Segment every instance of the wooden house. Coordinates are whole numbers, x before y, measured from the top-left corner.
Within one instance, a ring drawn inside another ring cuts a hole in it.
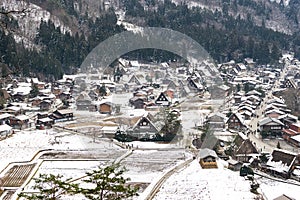
[[[185,97],[189,95],[190,93],[191,95],[191,91],[188,86],[183,86],[179,88],[179,96],[181,97]]]
[[[65,121],[69,121],[73,120],[73,111],[71,110],[64,109],[66,110],[57,110],[52,113],[52,115],[50,115],[50,118],[53,119],[54,123],[59,122]]]
[[[289,142],[295,146],[299,148],[300,146],[300,134],[292,136],[291,135]]]
[[[37,107],[39,106],[42,101],[43,100],[39,97],[35,97],[35,98],[28,100],[30,101],[32,106]]]
[[[25,115],[17,115],[19,116],[14,116],[10,118],[10,126],[11,126],[15,129],[20,129],[20,130],[24,129],[29,128],[30,124],[29,123],[29,116]]]
[[[178,87],[178,85],[172,80],[168,83],[167,88],[168,89],[176,90]]]
[[[63,89],[59,87],[53,87],[52,89],[52,93],[57,96],[61,94],[63,91]]]
[[[0,111],[0,113],[6,113],[16,116],[24,113],[24,112],[21,107],[17,106],[9,106],[5,108]]]
[[[132,136],[138,139],[143,140],[148,140],[154,137],[159,131],[152,121],[150,119],[148,116],[145,115],[141,117],[132,128],[133,129],[128,130],[128,133]]]
[[[249,161],[253,156],[258,154],[258,152],[256,148],[246,135],[240,132],[238,132],[233,142],[234,146],[233,151],[233,158],[238,161],[243,162],[249,162]]]
[[[268,117],[273,118],[277,118],[282,115],[286,114],[286,113],[277,109],[273,109],[275,110],[270,110],[265,112],[265,116]]]
[[[274,149],[270,157],[265,166],[262,166],[264,171],[274,176],[279,176],[285,178],[290,178],[291,173],[295,165],[297,157],[297,154],[284,150],[278,149]]]
[[[241,98],[242,100],[242,96],[239,94],[235,94],[234,97],[234,103],[237,104],[241,103],[242,102]]]
[[[205,122],[209,127],[209,128],[214,130],[215,129],[224,129],[226,124],[227,118],[225,114],[217,112],[219,113],[214,113],[208,116]]]
[[[252,90],[248,92],[244,95],[246,96],[250,96],[254,95],[260,97],[262,96],[262,93],[261,93],[256,90]]]
[[[300,124],[298,123],[294,123],[290,125],[289,128],[285,129],[282,130],[282,136],[286,141],[290,142],[290,138],[292,137],[300,134]]]
[[[187,80],[189,88],[193,91],[196,92],[200,92],[204,90],[204,88],[202,84],[201,85],[201,80],[199,78],[195,77],[189,77]]]
[[[226,123],[227,123],[229,129],[237,130],[241,130],[245,128],[244,120],[242,116],[238,113],[232,113],[229,117]]]
[[[164,106],[167,107],[171,105],[171,101],[170,98],[164,93],[162,91],[155,101],[155,104],[160,106]]]
[[[203,169],[205,169],[218,168],[217,161],[218,157],[215,151],[214,151],[210,149],[206,148],[204,149],[200,149],[198,156],[199,160],[199,163]]]
[[[284,82],[284,88],[290,88],[297,89],[298,87],[293,78],[287,78]]]
[[[78,96],[76,100],[76,104],[77,110],[96,111],[94,110],[96,110],[95,106],[92,102],[92,99],[84,92],[82,93]]]
[[[65,100],[69,100],[71,97],[71,93],[69,92],[63,92],[59,94],[58,97],[60,100],[64,101]]]
[[[145,103],[147,102],[147,98],[145,97],[141,97],[135,96],[131,98],[130,97],[129,102],[132,106],[133,105],[134,108],[137,109],[141,109],[145,108]]]
[[[288,114],[284,114],[286,115],[281,115],[276,119],[279,119],[284,125],[288,127],[292,124],[297,122],[298,121],[298,117],[294,115]]]
[[[12,95],[12,100],[15,102],[24,102],[25,100],[28,96],[27,94],[20,93],[16,93]]]
[[[4,125],[0,125],[0,139],[2,139],[6,138],[12,134],[13,134],[13,132],[12,127],[6,124],[2,124]]]
[[[52,128],[53,124],[54,124],[54,120],[48,117],[44,118],[41,118],[37,119],[37,123],[36,127],[37,129]]]
[[[48,100],[43,100],[39,105],[41,111],[49,110],[50,109],[52,105],[52,101]]]
[[[13,115],[6,113],[2,113],[4,114],[0,114],[0,125],[9,124],[10,123],[10,119]]]
[[[132,75],[128,82],[129,84],[133,84],[140,85],[142,84],[140,80],[139,80],[135,74],[133,75]]]
[[[242,166],[242,163],[239,161],[233,159],[229,159],[228,161],[227,159],[228,165],[228,169],[230,169],[234,171],[239,171]]]
[[[110,102],[101,102],[99,105],[99,112],[102,114],[111,114],[112,112],[112,103]]]
[[[259,128],[260,132],[265,132],[269,135],[281,135],[282,129],[284,128],[284,124],[279,120],[275,118],[267,117],[259,121]]]

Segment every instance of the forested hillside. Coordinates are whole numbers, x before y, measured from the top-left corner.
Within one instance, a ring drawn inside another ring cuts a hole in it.
[[[170,1],[167,1],[163,4],[159,4],[157,10],[153,11],[144,11],[137,0],[128,0],[128,4],[127,11],[128,19],[135,20],[138,16],[140,24],[145,26],[164,27],[179,31],[188,35],[197,41],[219,62],[229,61],[230,59],[241,60],[246,57],[254,58],[258,63],[262,64],[271,63],[277,61],[280,54],[280,49],[292,49],[297,50],[295,40],[296,36],[294,34],[293,36],[271,30],[263,26],[256,26],[250,15],[246,20],[239,17],[235,18],[225,12],[204,10],[199,8],[188,9],[188,5],[184,4],[176,5]]]
[[[217,62],[225,62],[233,59],[240,61],[247,57],[253,58],[260,64],[275,63],[283,50],[295,51],[296,56],[300,57],[300,37],[299,31],[289,34],[275,31],[267,26],[274,17],[276,12],[289,18],[295,25],[299,14],[296,9],[300,5],[295,1],[290,1],[291,6],[275,5],[271,3],[264,4],[259,1],[229,0],[200,1],[202,6],[191,6],[181,1],[169,0],[162,1],[152,0],[139,1],[135,0],[110,1],[110,9],[105,8],[104,1],[66,0],[29,0],[31,2],[55,16],[55,23],[51,17],[47,20],[40,19],[37,30],[31,30],[34,37],[30,42],[34,44],[30,49],[23,39],[15,42],[16,36],[24,26],[20,27],[21,18],[8,17],[1,14],[1,22],[6,25],[1,27],[0,34],[0,48],[2,76],[12,73],[19,75],[29,75],[52,80],[59,78],[64,73],[74,73],[88,53],[99,43],[109,37],[125,29],[117,24],[116,10],[122,10],[126,11],[125,21],[141,26],[164,27],[179,31],[188,35],[204,46]],[[130,53],[126,56],[137,58],[167,60],[171,59],[175,55],[157,50],[144,50]],[[241,8],[246,14],[238,14]],[[282,8],[282,14],[278,12]],[[57,25],[57,19],[61,25]]]
[[[99,43],[109,37],[123,30],[124,29],[116,24],[117,20],[114,12],[110,10],[94,21],[90,19],[86,19],[88,20],[89,35],[77,32],[73,35],[67,32],[66,33],[62,33],[59,27],[55,27],[51,21],[46,22],[42,21],[39,28],[34,42],[41,48],[37,49],[26,49],[22,43],[16,43],[13,37],[13,30],[7,34],[5,34],[3,29],[0,30],[0,41],[1,45],[0,50],[0,54],[2,58],[1,62],[6,64],[11,71],[16,75],[31,76],[36,76],[45,79],[53,80],[61,77],[65,73],[74,73],[75,71],[80,65],[88,53]],[[6,76],[9,70],[3,70],[2,76]]]

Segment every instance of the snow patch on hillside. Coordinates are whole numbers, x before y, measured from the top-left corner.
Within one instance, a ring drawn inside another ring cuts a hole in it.
[[[289,4],[290,0],[270,0],[271,2],[275,2],[279,4],[282,2],[280,1],[283,1],[283,5],[286,6],[290,5]]]
[[[2,0],[0,3],[0,7],[2,7],[6,10],[21,10],[26,9],[26,15],[24,15],[12,14],[12,16],[18,20],[18,24],[19,28],[14,34],[15,41],[21,43],[22,41],[25,46],[25,47],[30,48],[34,45],[32,41],[35,39],[38,29],[40,25],[41,21],[51,21],[54,23],[55,27],[60,27],[60,30],[64,33],[68,32],[72,33],[71,29],[63,24],[57,16],[51,15],[51,13],[34,4],[30,3],[29,4],[23,1],[13,0]]]

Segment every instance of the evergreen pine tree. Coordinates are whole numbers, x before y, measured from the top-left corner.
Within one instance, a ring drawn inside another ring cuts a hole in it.
[[[129,185],[126,185],[126,182],[130,180],[129,178],[124,178],[123,175],[125,171],[125,168],[121,168],[119,164],[113,164],[108,166],[104,167],[99,166],[98,169],[94,170],[91,172],[87,172],[87,178],[83,181],[92,185],[92,186],[88,188],[82,188],[81,193],[85,195],[89,199],[96,200],[108,200],[112,199],[117,200],[125,199],[133,196],[137,196],[137,192],[138,188],[134,188]]]

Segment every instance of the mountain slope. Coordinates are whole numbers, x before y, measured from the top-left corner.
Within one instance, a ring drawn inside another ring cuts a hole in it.
[[[26,3],[18,0],[1,0],[0,6],[8,10],[18,10],[25,7],[30,11],[24,16],[13,15],[7,22],[9,31],[3,30],[7,33],[0,40],[12,41],[10,43],[4,42],[0,50],[1,62],[6,63],[11,69],[16,70],[24,74],[39,75],[45,77],[57,78],[63,73],[70,73],[78,68],[87,53],[103,40],[123,30],[121,26],[117,25],[117,17],[113,9],[119,13],[126,11],[125,21],[142,26],[148,26],[165,27],[180,31],[188,35],[205,47],[214,58],[220,62],[232,59],[241,60],[246,57],[252,57],[260,63],[268,63],[277,60],[281,50],[296,50],[296,55],[300,55],[299,44],[299,23],[298,25],[300,3],[296,0],[275,1],[267,0],[193,0],[189,1],[179,0],[99,0],[30,0]],[[154,53],[148,50],[138,52],[128,55],[135,56],[140,53],[139,57],[147,59],[155,54],[156,58],[168,60],[171,55],[162,52]],[[32,62],[27,61],[28,55],[34,57]],[[14,59],[9,54],[13,53],[17,55]],[[6,19],[0,15],[2,21]],[[12,42],[13,37],[16,43]]]

